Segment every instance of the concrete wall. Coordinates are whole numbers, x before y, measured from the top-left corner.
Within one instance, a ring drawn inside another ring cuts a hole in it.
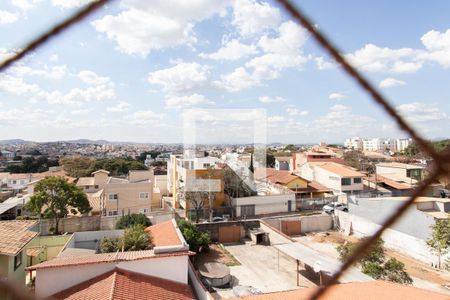
[[[240,221],[223,222],[211,223],[201,223],[197,224],[197,228],[201,231],[209,233],[213,241],[218,241],[219,239],[219,228],[222,227],[226,227],[236,225],[241,225],[243,228],[243,234],[242,238],[246,235],[248,234],[248,230],[253,228],[257,228],[260,227],[259,220],[245,220]]]
[[[329,230],[333,228],[333,220],[331,216],[326,214],[321,214],[323,215],[304,216],[300,217],[301,223],[301,232],[303,233],[319,231],[325,231]]]
[[[78,231],[89,231],[98,230],[100,227],[100,216],[87,216],[85,217],[79,217],[65,218],[60,220],[59,227],[59,232],[65,232],[72,233]],[[37,228],[41,233],[41,235],[47,235],[51,234],[50,229],[53,225],[53,219],[42,219],[37,227]]]
[[[204,286],[201,281],[201,278],[197,271],[194,268],[191,262],[189,261],[188,269],[188,273],[189,285],[191,286],[196,297],[196,299],[203,300],[214,300],[214,298],[207,290]]]
[[[241,205],[255,205],[255,214],[260,215],[274,213],[288,212],[288,201],[291,201],[291,210],[295,212],[295,194],[285,194],[281,195],[257,196],[238,198],[232,199],[232,204],[236,210],[236,217],[241,217]]]
[[[430,265],[438,265],[438,257],[432,253],[426,243],[426,241],[390,228],[383,233],[382,238],[385,243],[385,247],[393,249],[403,254],[414,258]],[[343,230],[347,230],[351,224],[352,233],[360,237],[368,236],[372,234],[382,226],[375,223],[370,220],[353,215],[352,214],[340,211],[336,211],[339,227]],[[445,261],[446,258],[450,258],[450,253],[446,256],[441,258],[441,262]]]
[[[349,213],[367,219],[376,224],[380,225],[402,204],[404,200],[398,200],[407,198],[402,198],[357,198],[355,203],[349,203]],[[430,226],[435,223],[434,218],[428,214],[417,209],[416,205],[412,205],[397,223],[391,228],[393,229],[423,240],[427,240],[431,235],[431,230]]]
[[[264,230],[265,232],[269,233],[269,237],[270,245],[284,244],[288,243],[292,243],[292,240],[280,233],[280,231],[275,231],[278,230],[278,229],[274,227],[276,229],[270,228],[273,227],[271,223],[270,225],[269,223],[270,227],[268,226],[262,222],[260,224],[260,228]],[[267,223],[267,220],[263,221]]]
[[[162,195],[167,195],[168,193],[168,189],[167,185],[168,175],[155,175],[154,178],[155,182],[154,183],[155,186],[159,188]]]

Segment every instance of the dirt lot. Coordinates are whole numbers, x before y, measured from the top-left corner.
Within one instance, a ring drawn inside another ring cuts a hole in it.
[[[235,266],[241,264],[220,244],[211,244],[208,252],[203,252],[198,254],[195,258],[194,264],[196,268],[205,263],[210,262],[217,262],[222,263],[228,266]]]
[[[427,285],[426,282],[432,283],[442,287],[450,285],[450,274],[447,272],[438,271],[431,267],[414,259],[401,254],[392,250],[386,249],[385,253],[387,257],[393,257],[405,264],[405,269],[410,276],[420,279],[421,283],[417,283]],[[343,244],[345,241],[356,242],[360,240],[353,236],[348,236],[340,232],[334,231],[329,232],[315,233],[308,234],[307,236],[295,238],[300,242],[308,245],[331,256],[337,257],[337,252],[334,248],[339,244]]]

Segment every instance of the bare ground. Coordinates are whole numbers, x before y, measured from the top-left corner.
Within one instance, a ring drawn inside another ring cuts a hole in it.
[[[218,244],[211,244],[208,252],[202,252],[196,255],[194,263],[195,267],[197,268],[203,264],[209,262],[217,262],[222,263],[228,266],[241,265],[222,245]]]

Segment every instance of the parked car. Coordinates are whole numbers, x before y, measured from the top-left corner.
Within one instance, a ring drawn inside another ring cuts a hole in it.
[[[222,217],[213,217],[212,220],[212,222],[224,222],[228,221],[228,220]]]
[[[327,213],[330,214],[334,213],[335,210],[340,210],[346,212],[348,212],[348,207],[346,204],[342,203],[330,203],[323,206],[322,210]]]

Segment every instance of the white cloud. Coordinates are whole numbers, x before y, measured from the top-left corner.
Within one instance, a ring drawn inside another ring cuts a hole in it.
[[[429,103],[414,102],[412,103],[404,104],[397,106],[397,111],[405,117],[410,121],[414,123],[420,123],[424,122],[448,120],[449,118],[447,114],[443,111],[434,103],[431,104]]]
[[[233,15],[232,24],[236,26],[241,35],[248,36],[262,31],[269,28],[275,28],[279,24],[281,17],[279,9],[271,6],[268,2],[260,2],[253,0],[235,0],[233,3]]]
[[[80,109],[76,110],[72,110],[70,113],[73,115],[82,115],[86,114],[91,110],[87,109]]]
[[[288,21],[281,24],[277,31],[278,34],[276,38],[271,38],[265,35],[259,40],[258,45],[265,53],[252,59],[245,64],[245,68],[241,67],[236,68],[233,72],[221,76],[221,80],[215,83],[218,86],[234,92],[261,85],[263,81],[276,79],[281,76],[281,72],[286,68],[299,67],[303,65],[308,59],[302,55],[302,49],[307,37],[305,31],[292,21]]]
[[[337,66],[335,63],[327,61],[324,57],[320,56],[322,57],[318,57],[314,58],[315,61],[318,69],[321,70],[326,70],[335,68]]]
[[[273,103],[286,102],[287,100],[283,98],[278,96],[274,97],[264,96],[260,96],[258,100],[262,103]]]
[[[257,53],[255,45],[248,45],[240,43],[240,41],[236,39],[231,39],[233,40],[228,41],[224,44],[222,48],[213,53],[208,54],[202,53],[199,56],[203,58],[207,58],[217,60],[237,60],[243,57],[253,54]]]
[[[120,101],[116,106],[108,107],[107,106],[107,111],[110,112],[123,112],[127,111],[130,107],[130,105],[129,103],[124,101]]]
[[[73,8],[82,6],[94,1],[95,0],[52,0],[52,5],[59,7],[65,8],[65,9],[69,8]]]
[[[290,116],[305,116],[309,114],[309,112],[304,110],[299,110],[301,109],[295,108],[290,107],[286,109],[286,113]]]
[[[162,126],[162,123],[161,123],[164,118],[164,114],[159,114],[154,112],[150,110],[140,110],[128,115],[124,118],[129,124],[134,125],[140,127],[144,127],[149,126],[158,127]]]
[[[201,104],[213,104],[214,102],[208,100],[205,96],[195,93],[195,94],[188,96],[173,96],[165,99],[166,104],[166,108],[170,108],[181,109],[190,107]]]
[[[54,62],[55,63],[59,61],[59,58],[57,54],[53,54],[49,57],[49,61],[52,62]]]
[[[4,10],[0,10],[0,25],[13,23],[17,21],[19,17],[20,16],[16,13],[12,13],[8,11]]]
[[[20,9],[24,12],[25,12],[33,8],[38,4],[44,1],[45,0],[10,0],[10,3],[14,6]]]
[[[438,31],[432,30],[428,32],[422,36],[421,41],[428,51],[420,56],[423,59],[436,62],[446,68],[450,68],[450,29],[446,29],[448,30],[442,33]]]
[[[105,34],[111,40],[116,41],[118,50],[128,54],[138,54],[144,56],[148,55],[153,50],[196,43],[197,39],[193,30],[194,24],[214,14],[222,11],[227,1],[217,0],[198,0],[194,1],[174,0],[159,0],[149,1],[125,0],[120,3],[123,9],[118,15],[107,15],[99,19],[92,22],[92,24],[97,31]]]
[[[169,68],[159,70],[149,73],[148,80],[150,83],[162,86],[164,91],[170,94],[174,94],[192,91],[204,86],[207,82],[209,77],[209,66],[201,65],[195,62],[191,63],[180,62],[174,66]]]
[[[399,86],[407,84],[405,82],[394,78],[388,77],[380,82],[379,85],[380,88],[390,88]]]
[[[403,73],[413,73],[418,71],[422,67],[422,63],[416,59],[420,51],[410,48],[391,49],[386,47],[382,48],[372,44],[367,44],[362,48],[357,50],[353,53],[346,55],[346,58],[354,65],[362,70],[369,72],[380,72]]]
[[[111,82],[110,78],[108,77],[104,77],[100,76],[94,72],[89,70],[83,70],[79,72],[78,71],[77,76],[78,78],[85,83],[91,85],[98,85],[107,84]]]
[[[60,65],[49,67],[45,65],[42,69],[35,69],[28,66],[21,65],[17,65],[12,68],[10,72],[16,76],[21,77],[28,76],[32,76],[43,77],[49,79],[53,79],[58,80],[63,79],[67,72],[67,65]]]
[[[346,98],[347,97],[346,95],[342,93],[334,92],[335,93],[331,93],[328,98],[332,100],[341,100]]]

